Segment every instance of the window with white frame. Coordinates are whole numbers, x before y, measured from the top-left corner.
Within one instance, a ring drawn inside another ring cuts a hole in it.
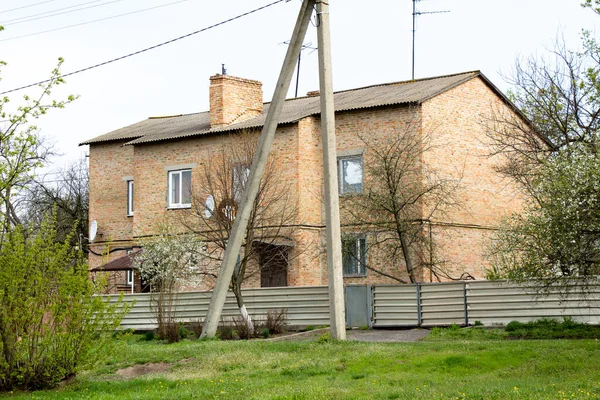
[[[134,271],[132,270],[126,270],[126,284],[131,286],[132,284],[133,286],[134,278]]]
[[[342,252],[343,276],[366,276],[366,264],[367,244],[366,237],[361,236],[347,237],[342,240]]]
[[[232,189],[233,199],[238,203],[241,201],[245,187],[249,177],[250,173],[250,166],[246,164],[237,164],[233,166]]]
[[[185,169],[183,170],[169,171],[168,176],[168,208],[187,208],[191,207],[191,169]]]
[[[127,187],[127,216],[133,216],[134,212],[134,206],[133,202],[134,192],[134,181],[132,180],[128,180],[126,181]]]
[[[339,191],[340,194],[354,194],[363,192],[363,164],[362,155],[351,155],[353,156],[338,157],[338,169]]]

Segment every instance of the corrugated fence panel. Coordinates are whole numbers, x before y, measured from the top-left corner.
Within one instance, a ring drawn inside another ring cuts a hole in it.
[[[467,291],[469,320],[472,325],[475,321],[479,321],[486,325],[504,325],[513,320],[524,322],[545,318],[561,319],[565,317],[570,317],[577,321],[593,324],[600,324],[600,285],[589,286],[585,296],[581,294],[581,287],[572,286],[567,295],[559,293],[559,288],[549,291],[548,295],[539,295],[533,287],[500,281],[474,281],[466,283]]]
[[[326,285],[316,287],[295,287],[244,289],[243,294],[245,303],[250,315],[260,318],[266,316],[268,310],[285,308],[287,312],[289,325],[293,327],[304,327],[310,325],[329,325],[329,312],[328,289]],[[126,329],[147,330],[156,328],[156,320],[152,311],[153,303],[151,299],[151,294],[124,294],[124,302],[130,305],[135,304],[121,322],[121,328]],[[176,316],[179,321],[186,322],[204,319],[208,309],[212,292],[207,290],[199,292],[186,292],[178,294],[176,302]],[[233,293],[229,292],[222,313],[223,321],[240,314]],[[118,295],[104,296],[111,302],[118,301]]]
[[[418,311],[418,301],[416,285],[374,285],[372,289],[373,323],[373,327],[377,328],[390,327],[417,326],[419,322]]]
[[[372,296],[367,307],[371,307],[374,328],[421,326],[429,327],[455,324],[463,325],[467,322],[472,326],[477,320],[488,326],[507,323],[514,320],[525,322],[542,318],[562,319],[567,316],[581,322],[600,324],[600,284],[591,286],[584,297],[575,285],[567,296],[555,291],[546,296],[537,294],[534,288],[503,281],[471,281],[465,282],[412,285],[372,285]],[[329,325],[328,286],[261,288],[243,290],[245,304],[251,316],[263,318],[269,309],[287,309],[289,326],[299,328],[310,326]],[[154,329],[156,325],[150,294],[125,294],[124,301],[129,304],[135,304],[124,318],[120,327],[140,330]],[[176,314],[179,320],[185,322],[204,319],[210,302],[211,291],[179,293],[176,303]],[[225,321],[239,314],[234,295],[230,291],[221,316]],[[120,297],[114,294],[109,301],[114,302]]]
[[[464,283],[447,283],[421,284],[421,322],[422,326],[443,326],[455,324],[460,325],[465,325],[465,310]]]

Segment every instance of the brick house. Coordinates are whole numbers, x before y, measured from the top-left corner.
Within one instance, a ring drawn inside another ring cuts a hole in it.
[[[480,279],[488,263],[485,258],[486,241],[503,217],[520,208],[519,195],[493,170],[498,157],[491,157],[482,121],[487,113],[496,108],[515,112],[508,99],[479,71],[365,87],[335,93],[336,129],[340,176],[340,196],[360,194],[363,189],[363,166],[368,165],[371,156],[359,137],[404,129],[407,123],[417,117],[422,131],[437,126],[432,139],[435,145],[422,156],[423,165],[436,168],[461,179],[460,206],[441,217],[427,219],[421,226],[436,243],[436,251],[441,255],[450,274],[460,276],[465,273]],[[133,271],[127,254],[139,246],[140,239],[156,234],[156,222],[162,218],[188,212],[192,202],[186,191],[200,186],[203,178],[202,168],[211,163],[209,153],[225,143],[235,143],[241,131],[258,136],[270,104],[262,101],[262,86],[260,82],[224,75],[210,77],[210,110],[193,114],[151,118],[83,142],[89,149],[90,204],[89,218],[98,222],[98,235],[90,246],[89,264],[92,271],[110,271],[113,290],[140,290],[141,282]],[[295,204],[294,232],[285,238],[284,272],[273,275],[257,257],[258,275],[245,283],[250,286],[302,285],[322,285],[327,283],[326,258],[323,253],[324,213],[320,196],[322,192],[322,162],[318,92],[312,92],[305,97],[288,99],[285,104],[273,146],[272,157],[280,178],[288,184],[288,191]],[[345,283],[396,283],[393,279],[366,269],[363,264],[368,253],[369,262],[387,275],[406,278],[406,272],[376,252],[369,252],[370,233],[345,225],[343,219],[344,248],[354,248],[356,257],[344,257]],[[435,280],[433,275],[423,272],[420,281]]]

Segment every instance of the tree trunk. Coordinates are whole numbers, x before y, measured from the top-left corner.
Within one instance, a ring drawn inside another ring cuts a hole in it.
[[[402,231],[398,231],[398,235],[400,240],[403,256],[405,260],[407,272],[408,272],[411,283],[418,283],[414,273],[414,267],[413,265],[409,247],[405,237],[405,235]]]
[[[241,283],[236,282],[232,282],[232,290],[234,293],[238,307],[243,318],[248,328],[249,335],[254,335],[254,325],[252,320],[246,309],[243,298],[241,292]]]

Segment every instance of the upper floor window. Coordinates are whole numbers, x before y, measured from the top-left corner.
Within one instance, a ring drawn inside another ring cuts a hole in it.
[[[168,176],[168,208],[187,208],[191,207],[191,169],[185,169],[183,170],[169,171]]]
[[[363,193],[363,164],[362,155],[352,155],[354,156],[338,157],[338,167],[339,193],[344,194]]]
[[[350,237],[342,239],[342,255],[343,275],[351,277],[354,276],[366,276],[366,262],[367,244],[366,237],[362,236],[357,237]]]
[[[250,174],[250,166],[246,164],[237,164],[233,166],[232,191],[233,198],[238,204],[242,199],[243,193]]]
[[[127,187],[127,216],[133,216],[134,210],[133,198],[134,194],[134,181],[132,180],[128,180],[126,181]]]

